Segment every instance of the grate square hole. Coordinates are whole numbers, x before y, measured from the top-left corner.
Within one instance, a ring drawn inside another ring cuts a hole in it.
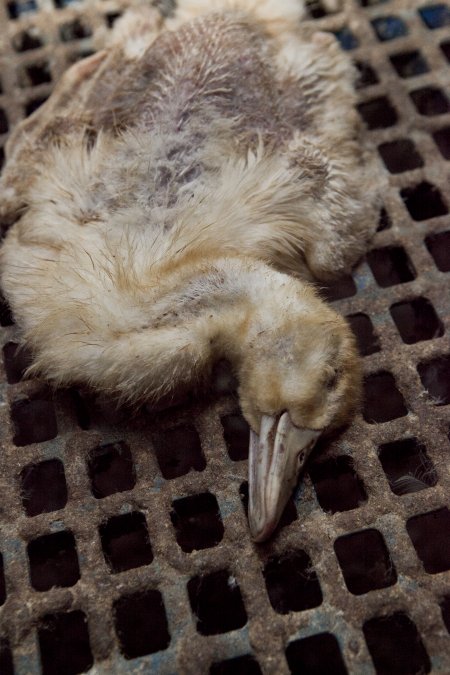
[[[342,299],[353,296],[358,292],[354,281],[351,275],[346,275],[321,286],[321,292],[323,297],[330,302],[336,301]]]
[[[88,462],[88,467],[92,492],[95,498],[101,499],[115,493],[131,490],[135,486],[136,478],[131,453],[127,445],[123,441],[118,443],[102,445],[94,449],[90,455]]]
[[[191,608],[197,619],[197,631],[203,635],[215,635],[238,629],[247,624],[247,616],[240,590],[235,578],[226,570],[221,570],[207,575],[194,577],[189,580],[187,587]]]
[[[53,587],[71,587],[80,579],[80,573],[74,535],[68,531],[64,531],[38,537],[30,542],[27,547],[30,569],[30,578],[32,587],[38,591],[46,591]]]
[[[443,597],[440,603],[441,610],[443,619],[444,622],[448,632],[450,633],[450,595],[448,595]]]
[[[359,351],[362,356],[367,356],[380,351],[380,346],[378,338],[374,331],[373,325],[369,317],[363,313],[359,313],[347,316],[346,318],[357,340]]]
[[[73,612],[52,614],[44,616],[38,629],[38,634],[41,657],[42,675],[75,675],[88,670],[93,664],[93,659],[90,644],[86,616],[82,611],[78,610]]]
[[[5,161],[5,155],[4,148],[2,147],[0,147],[0,173],[2,169]],[[1,312],[1,308],[0,310]]]
[[[273,609],[280,614],[303,611],[321,605],[323,598],[319,582],[309,557],[302,549],[275,557],[270,558],[266,564],[263,573],[269,598]]]
[[[447,508],[442,508],[437,510],[415,516],[409,519],[406,524],[406,528],[418,555],[423,564],[425,571],[430,574],[440,573],[450,569],[450,510]]]
[[[66,42],[86,38],[91,36],[92,32],[90,28],[82,23],[79,19],[77,19],[71,22],[63,24],[60,28],[60,36],[62,41]]]
[[[357,106],[359,114],[361,115],[369,130],[385,128],[395,125],[399,119],[396,111],[387,97],[381,96],[360,104]]]
[[[433,133],[433,138],[441,154],[446,160],[450,159],[450,127],[445,127]]]
[[[289,525],[297,519],[297,512],[293,496],[288,501],[280,519],[278,526],[278,530]],[[248,482],[246,481],[241,484],[239,491],[240,496],[244,509],[245,513],[248,518]]]
[[[448,213],[447,207],[438,189],[433,185],[425,181],[413,187],[404,188],[399,192],[412,218],[416,221],[422,221],[427,219],[444,215]]]
[[[33,50],[42,47],[43,43],[42,39],[37,29],[33,26],[28,29],[16,35],[13,40],[13,45],[14,49],[18,52],[23,52]]]
[[[31,399],[27,398],[15,401],[11,404],[11,418],[14,427],[15,433],[13,437],[13,443],[19,447],[31,444],[44,442],[55,438],[58,432],[56,418],[53,403],[45,398],[36,398]],[[46,396],[42,391],[41,396]]]
[[[383,371],[367,376],[364,381],[364,397],[363,416],[366,422],[370,424],[382,423],[405,416],[408,412],[402,395],[397,388],[393,374]]]
[[[206,493],[195,495],[172,501],[171,521],[175,528],[177,542],[183,551],[190,553],[194,550],[199,550],[215,546],[223,539],[224,529],[216,497],[210,493]]]
[[[78,426],[84,430],[88,430],[91,425],[91,416],[88,402],[81,392],[75,389],[71,389],[70,393]]]
[[[17,383],[21,381],[27,368],[31,365],[32,360],[31,355],[26,349],[13,342],[7,342],[3,348],[3,355],[4,365],[8,383],[11,384]]]
[[[371,65],[365,62],[359,61],[355,64],[359,74],[355,87],[356,86],[357,89],[361,89],[378,83],[379,81],[376,71],[372,67]]]
[[[9,326],[14,324],[14,322],[10,308],[4,298],[0,294],[0,325],[4,327]]]
[[[430,253],[434,260],[436,266],[440,271],[445,272],[450,271],[450,230],[435,234],[426,237],[425,243]]]
[[[12,2],[8,2],[6,6],[11,19],[17,19],[23,14],[37,11],[38,7],[37,6],[36,0],[19,0]]]
[[[361,595],[373,590],[387,587],[397,583],[397,574],[384,540],[380,532],[375,529],[368,529],[340,537],[334,543],[335,552],[348,590],[355,595]]]
[[[22,87],[33,86],[38,86],[42,84],[51,82],[52,78],[51,77],[49,65],[47,62],[37,62],[25,67],[24,71],[20,79],[20,83]]]
[[[444,331],[442,323],[437,315],[433,306],[430,301],[425,298],[417,298],[412,300],[400,302],[395,304],[390,307],[390,312],[401,336],[403,341],[407,344],[413,344],[423,340],[427,340],[442,336]]]
[[[312,636],[294,641],[289,644],[286,650],[286,656],[291,673],[298,675],[347,675],[347,670],[337,641],[334,635],[330,633],[320,633]]]
[[[375,19],[371,22],[378,39],[381,41],[389,41],[408,34],[408,29],[406,24],[399,18],[395,16],[388,16],[384,17],[380,17]]]
[[[424,163],[413,142],[407,139],[398,140],[382,144],[377,148],[386,167],[391,174],[396,174],[422,167]]]
[[[117,573],[149,564],[153,561],[153,555],[144,514],[137,512],[132,513],[111,517],[108,521],[100,526],[99,531],[104,555],[107,563],[112,573]]]
[[[233,413],[221,417],[221,422],[223,429],[223,433],[229,456],[231,460],[236,461],[244,460],[248,459],[249,445],[249,425],[240,413]]]
[[[0,639],[0,672],[3,675],[14,675],[14,668],[12,654],[8,641],[5,639]]]
[[[63,463],[58,459],[51,459],[35,464],[30,464],[24,467],[20,474],[22,502],[27,516],[31,517],[43,513],[51,512],[64,508],[67,502],[68,495]]]
[[[3,557],[1,553],[0,554],[0,606],[3,605],[6,599],[6,583],[4,573],[4,566]]]
[[[388,213],[384,207],[383,206],[380,210],[379,219],[377,230],[377,232],[383,231],[391,228],[392,224],[390,217]]]
[[[379,458],[390,485],[391,491],[398,495],[402,495],[419,491],[435,485],[437,481],[437,475],[434,467],[426,452],[426,448],[415,438],[407,438],[380,445],[379,448]]]
[[[3,109],[0,108],[0,134],[3,134],[8,132],[9,128],[8,120],[6,114]]]
[[[261,669],[255,658],[251,655],[244,655],[224,661],[213,663],[209,671],[209,675],[262,675]]]
[[[334,513],[355,509],[367,500],[367,495],[361,480],[354,470],[352,459],[344,455],[343,455],[320,462],[312,462],[309,467],[309,474],[313,483],[319,504],[324,511]]]
[[[28,102],[25,106],[25,113],[26,117],[30,116],[33,113],[46,101],[48,97],[36,97],[38,98],[34,98]]]
[[[450,24],[450,11],[447,5],[441,4],[431,5],[419,9],[418,11],[421,18],[424,23],[428,28],[433,30]]]
[[[158,463],[164,479],[173,479],[186,474],[192,469],[199,471],[203,471],[206,464],[201,448],[200,438],[195,428],[191,426],[179,426],[166,431],[152,434],[152,439],[155,447]]]
[[[167,619],[162,594],[157,590],[149,590],[142,592],[122,597],[114,603],[114,609],[115,625],[120,644],[121,651],[127,659],[131,659],[164,650],[168,647],[171,638],[168,629]]]
[[[377,283],[381,287],[388,287],[399,284],[408,282],[416,278],[415,270],[405,250],[399,246],[388,246],[381,248],[372,250],[367,253],[367,261]]]
[[[445,41],[440,44],[440,47],[444,55],[449,62],[450,60],[450,41]]]
[[[420,363],[417,367],[422,383],[424,387],[432,398],[434,405],[438,406],[450,404],[450,355],[438,357],[429,361]]]
[[[376,617],[366,622],[363,626],[363,631],[368,648],[374,664],[377,675],[407,675],[428,673],[431,667],[428,655],[415,625],[407,615],[402,612],[398,612],[389,616]]]
[[[392,65],[400,77],[407,78],[419,75],[429,71],[428,65],[425,59],[419,50],[411,50],[413,51],[402,52],[389,56]]]
[[[348,27],[343,27],[343,28],[333,33],[339,42],[342,49],[348,51],[355,49],[359,46],[359,42],[357,38]]]
[[[433,116],[446,113],[450,110],[450,104],[446,95],[439,89],[435,87],[424,87],[410,92],[410,96],[416,108],[421,115],[426,116]]]

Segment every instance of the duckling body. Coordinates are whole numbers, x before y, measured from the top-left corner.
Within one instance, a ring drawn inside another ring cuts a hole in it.
[[[209,375],[215,359],[227,357],[239,377],[241,408],[254,431],[250,464],[250,518],[254,539],[265,539],[274,528],[307,450],[321,431],[346,421],[356,406],[360,385],[360,369],[350,329],[302,279],[326,279],[348,270],[362,253],[374,228],[374,201],[357,134],[351,67],[330,35],[306,33],[298,24],[300,5],[293,1],[273,2],[184,0],[173,18],[164,21],[155,9],[142,8],[123,17],[108,48],[69,69],[45,105],[19,127],[7,145],[8,161],[2,180],[4,218],[17,221],[10,230],[0,253],[1,283],[35,361],[31,369],[59,385],[83,384],[115,394],[124,400],[148,401],[175,394]],[[286,442],[292,461],[280,464]],[[275,424],[278,442],[268,444]]]

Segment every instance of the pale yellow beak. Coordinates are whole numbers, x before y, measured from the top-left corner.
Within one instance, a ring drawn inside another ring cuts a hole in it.
[[[297,483],[299,474],[310,452],[322,431],[296,427],[292,422],[287,411],[278,416],[263,415],[259,435],[251,430],[250,435],[249,460],[249,523],[252,539],[256,542],[265,541],[276,528],[285,506]]]

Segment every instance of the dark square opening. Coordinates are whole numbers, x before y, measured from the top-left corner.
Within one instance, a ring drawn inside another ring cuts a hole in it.
[[[33,50],[39,48],[43,46],[43,42],[41,37],[36,27],[32,26],[24,31],[16,35],[13,39],[13,45],[14,49],[18,52],[23,52]]]
[[[16,19],[22,15],[31,12],[37,11],[37,5],[36,0],[18,0],[13,2],[9,2],[6,4],[10,19]]]
[[[362,61],[355,62],[359,75],[355,86],[358,90],[378,83],[379,79],[376,72],[370,64]]]
[[[0,325],[4,327],[8,326],[13,325],[14,322],[10,308],[4,298],[0,294]]]
[[[38,86],[42,84],[51,82],[52,81],[49,65],[47,62],[36,62],[25,67],[24,72],[24,78],[22,78],[21,86],[24,87],[31,85],[32,86]]]
[[[0,672],[3,675],[14,675],[14,668],[12,654],[8,641],[5,639],[0,639]]]
[[[26,117],[30,116],[33,113],[46,101],[48,97],[44,96],[45,97],[37,97],[32,99],[26,103],[25,108],[25,113]]]
[[[440,605],[441,610],[443,619],[448,632],[450,633],[450,594],[442,598]]]
[[[372,250],[367,253],[367,261],[374,277],[377,283],[380,287],[388,287],[399,284],[408,282],[416,278],[415,270],[404,248],[397,246],[389,246]]]
[[[213,494],[208,492],[179,499],[172,502],[171,521],[175,528],[177,542],[183,551],[190,553],[194,550],[199,550],[215,546],[223,539],[224,529],[217,500]]]
[[[415,438],[407,438],[384,444],[379,446],[379,458],[390,485],[391,490],[398,495],[402,495],[422,490],[435,485],[437,481],[437,475],[434,467],[426,452],[426,448]]]
[[[247,621],[247,614],[242,599],[240,589],[234,577],[226,570],[222,570],[207,575],[194,577],[189,580],[187,587],[191,608],[197,619],[197,631],[203,635],[215,635],[238,629],[245,625]]]
[[[86,617],[82,611],[78,610],[73,612],[52,614],[43,617],[38,632],[41,660],[43,675],[75,675],[88,670],[93,664],[93,659],[91,651]]]
[[[100,499],[115,493],[131,490],[135,485],[136,479],[132,457],[131,453],[127,445],[123,442],[119,442],[112,444],[108,444],[102,445],[94,449],[90,454],[88,461],[88,468],[91,481],[91,486],[92,492],[95,498]]]
[[[433,359],[429,361],[420,363],[417,367],[423,386],[428,392],[436,406],[446,405],[450,403],[450,354]]]
[[[425,59],[419,50],[411,50],[413,51],[402,52],[390,56],[390,60],[398,75],[403,78],[407,78],[419,75],[429,71],[428,65]]]
[[[396,583],[397,575],[387,547],[381,533],[375,529],[368,529],[340,537],[334,542],[334,549],[348,590],[355,595],[361,595],[373,590],[387,587]]]
[[[297,512],[293,496],[288,501],[280,519],[277,529],[280,529],[289,525],[297,519]],[[239,493],[244,509],[245,513],[248,518],[248,482],[246,481],[241,484],[239,489]]]
[[[104,556],[111,572],[117,573],[145,565],[149,565],[154,559],[144,515],[138,511],[132,513],[111,517],[106,523],[101,525],[99,529]]]
[[[31,355],[25,348],[14,342],[7,342],[3,348],[3,355],[4,365],[8,383],[11,384],[17,383],[21,381],[27,368],[31,365],[32,360]]]
[[[162,474],[165,479],[173,479],[186,474],[192,469],[199,471],[203,471],[206,464],[201,448],[200,438],[195,428],[191,426],[179,426],[166,431],[152,434],[152,438],[159,466]]]
[[[168,624],[162,594],[157,590],[147,590],[147,591],[122,597],[114,603],[115,625],[120,644],[121,651],[127,659],[131,659],[164,650],[168,647],[171,638],[168,629]]]
[[[389,41],[408,34],[408,30],[407,25],[398,17],[394,16],[378,17],[371,22],[377,36],[380,41]]]
[[[353,33],[348,27],[343,27],[343,28],[333,33],[339,42],[342,49],[346,51],[352,50],[359,46],[359,42],[357,38]]]
[[[405,188],[400,191],[401,196],[412,218],[416,221],[422,221],[431,218],[440,216],[448,213],[447,207],[438,189],[433,185],[424,181],[412,187]]]
[[[289,644],[286,650],[286,656],[291,673],[295,675],[347,675],[347,670],[337,641],[334,635],[330,633],[320,633],[312,636],[294,641]]]
[[[447,507],[416,516],[409,519],[406,524],[406,528],[418,555],[424,566],[425,571],[430,574],[440,573],[450,569],[450,511]]]
[[[424,163],[413,142],[407,139],[400,139],[395,141],[385,143],[378,146],[378,150],[383,161],[390,173],[396,174],[422,167]]]
[[[436,267],[442,272],[446,272],[450,271],[450,230],[443,232],[433,234],[425,238],[425,243],[430,253],[434,260]]]
[[[298,550],[275,557],[271,557],[265,565],[263,573],[269,598],[273,609],[280,614],[303,611],[320,605],[323,599],[320,584],[309,557],[304,550]]]
[[[92,32],[90,28],[84,24],[78,19],[64,24],[60,27],[60,36],[62,41],[66,42],[86,38],[91,36]]]
[[[6,599],[6,582],[4,574],[4,563],[2,554],[0,552],[0,606],[3,605]]]
[[[450,24],[450,11],[447,5],[441,4],[436,4],[423,7],[418,10],[420,16],[425,25],[430,29],[433,30]]]
[[[449,62],[450,60],[450,41],[445,41],[440,44],[440,47],[444,55]]]
[[[29,561],[31,586],[38,591],[46,591],[53,587],[71,587],[80,579],[80,573],[74,535],[69,531],[63,531],[39,537],[29,542],[27,549]]]
[[[450,160],[450,127],[446,127],[433,132],[433,138],[441,154],[446,160]]]
[[[6,114],[4,110],[0,108],[0,133],[3,134],[8,132],[9,128],[8,120]]]
[[[327,283],[321,284],[320,290],[322,295],[327,301],[331,302],[353,296],[358,292],[354,281],[351,275],[347,275],[334,280]]]
[[[309,474],[313,483],[319,504],[324,511],[333,513],[351,510],[357,508],[368,499],[363,483],[353,468],[353,463],[351,458],[345,455],[341,455],[324,461],[309,463]]]
[[[236,461],[244,460],[248,459],[249,445],[249,425],[240,413],[233,413],[221,417],[221,422],[223,429],[223,433],[227,448],[228,454],[231,460]]]
[[[400,302],[395,304],[390,307],[390,312],[401,336],[403,341],[407,344],[413,344],[423,340],[427,340],[442,336],[444,331],[443,325],[436,313],[433,306],[430,301],[425,298],[417,298],[412,300]]]
[[[373,325],[369,317],[363,313],[359,313],[347,316],[346,318],[357,340],[359,351],[362,356],[367,356],[380,351],[380,346],[378,338],[374,331]]]
[[[392,374],[386,371],[383,371],[367,376],[364,381],[364,397],[363,416],[366,422],[371,424],[382,423],[407,415],[408,411],[405,404],[404,398],[396,386],[395,380]]]
[[[73,405],[77,423],[81,429],[86,430],[91,427],[91,416],[89,403],[87,399],[85,398],[81,392],[75,389],[70,389],[70,395],[72,399]]]
[[[25,466],[20,473],[21,489],[22,502],[27,516],[31,517],[43,513],[51,512],[64,508],[67,502],[68,495],[63,463],[57,458]]]
[[[376,617],[366,622],[363,626],[363,630],[366,642],[376,670],[377,675],[411,675],[415,673],[428,673],[431,667],[428,655],[424,647],[420,636],[415,625],[407,615],[402,612],[398,612],[389,616]]]
[[[445,94],[439,89],[435,87],[424,87],[411,92],[410,91],[410,96],[416,108],[421,115],[428,116],[433,116],[446,113],[450,110],[450,104]]]
[[[13,443],[17,446],[23,446],[31,444],[44,442],[55,438],[58,432],[55,412],[53,404],[49,399],[43,397],[46,395],[42,392],[41,397],[20,399],[12,402],[10,411],[14,429]]]
[[[244,655],[224,661],[213,663],[209,671],[209,675],[262,675],[262,672],[258,663],[252,655]]]
[[[359,113],[370,130],[389,127],[395,125],[398,120],[398,116],[396,111],[387,97],[381,96],[360,104],[357,106]]]

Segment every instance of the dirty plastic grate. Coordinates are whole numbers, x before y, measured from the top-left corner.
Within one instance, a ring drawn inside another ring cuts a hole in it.
[[[0,438],[0,675],[72,675],[94,669],[100,673],[158,672],[162,675],[251,675],[395,673],[450,673],[450,483],[448,464],[450,448],[450,215],[449,163],[450,159],[450,4],[420,0],[345,0],[340,12],[320,0],[311,0],[306,11],[311,27],[333,32],[358,69],[358,112],[377,165],[382,197],[378,230],[365,259],[352,274],[318,289],[352,325],[363,358],[366,396],[362,412],[347,431],[323,440],[306,467],[300,487],[287,505],[275,538],[263,546],[251,544],[248,532],[248,426],[237,407],[235,384],[223,385],[211,397],[195,398],[163,412],[117,410],[115,403],[79,390],[49,391],[42,382],[24,378],[30,357],[17,347],[19,339],[8,304],[0,297],[1,373]],[[0,0],[0,167],[9,132],[46,101],[63,71],[73,62],[95,51],[120,15],[138,0]],[[12,223],[1,222],[2,235]]]

